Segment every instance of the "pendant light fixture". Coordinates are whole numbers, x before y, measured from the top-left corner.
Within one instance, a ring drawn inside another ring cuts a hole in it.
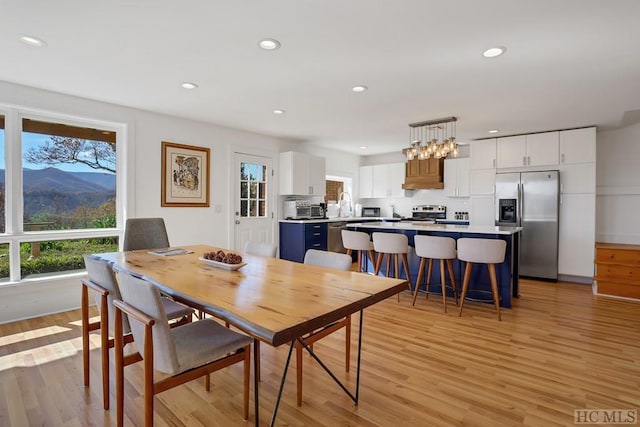
[[[456,158],[458,154],[458,145],[456,139],[456,126],[457,118],[453,116],[444,118],[413,123],[409,123],[410,131],[410,146],[402,151],[408,161],[416,159],[423,160],[429,159],[432,157],[438,159],[445,158],[449,155]]]

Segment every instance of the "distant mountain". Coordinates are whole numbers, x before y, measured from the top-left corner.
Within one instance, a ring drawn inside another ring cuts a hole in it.
[[[63,193],[110,193],[115,191],[116,185],[116,179],[115,175],[97,172],[69,172],[60,170],[56,168],[48,168],[39,170],[27,169],[23,169],[23,187],[25,193],[36,191],[55,191]],[[5,177],[4,170],[0,168],[0,183],[4,184]]]
[[[113,174],[104,173],[96,172],[75,172],[73,174],[82,179],[95,184],[103,187],[109,190],[116,190],[116,176]]]

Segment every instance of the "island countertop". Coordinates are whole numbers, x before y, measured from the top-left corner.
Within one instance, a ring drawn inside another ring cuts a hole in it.
[[[426,224],[418,222],[368,222],[366,223],[351,223],[347,224],[346,228],[357,228],[378,229],[381,231],[390,231],[394,230],[413,231],[448,232],[463,233],[500,235],[512,235],[521,231],[523,227],[493,226],[480,226],[449,224]]]

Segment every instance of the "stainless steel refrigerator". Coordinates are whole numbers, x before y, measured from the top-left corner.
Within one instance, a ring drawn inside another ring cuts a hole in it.
[[[557,280],[558,266],[558,230],[559,208],[559,174],[558,170],[545,171],[506,173],[496,173],[496,225],[505,226],[519,226],[523,228],[520,238],[520,264],[519,275],[552,280]]]

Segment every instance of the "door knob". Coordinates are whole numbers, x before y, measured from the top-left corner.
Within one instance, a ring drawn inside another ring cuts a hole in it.
[[[235,224],[237,225],[241,223],[240,222],[239,220],[235,220]]]

